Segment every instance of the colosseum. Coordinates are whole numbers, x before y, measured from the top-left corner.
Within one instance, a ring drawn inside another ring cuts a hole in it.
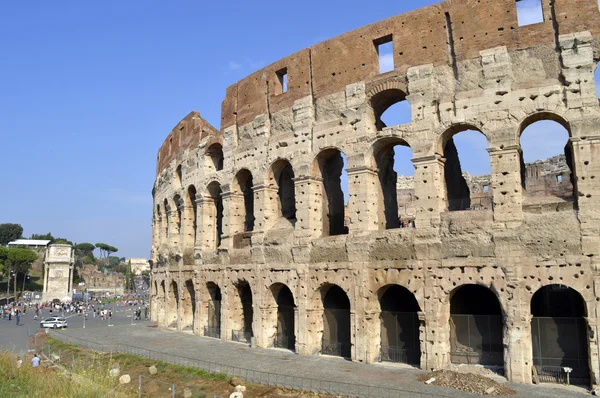
[[[462,363],[496,366],[513,382],[562,381],[569,366],[571,382],[596,386],[599,374],[600,239],[600,107],[593,78],[600,55],[600,16],[598,0],[543,0],[543,22],[520,25],[516,0],[447,0],[440,3],[377,22],[297,52],[254,73],[227,88],[218,130],[193,111],[177,124],[159,149],[153,195],[151,316],[159,325],[208,337],[245,343],[255,347],[289,349],[301,355],[333,355],[365,363],[400,362],[431,370]],[[562,156],[525,166],[520,136],[531,124],[555,122],[568,133]],[[454,137],[467,130],[485,136],[491,173],[481,178],[463,173]],[[411,122],[389,126],[381,119],[385,110],[398,103],[409,104]],[[402,177],[394,168],[396,147],[410,149],[413,176]],[[382,73],[380,47],[393,47],[393,67]],[[408,197],[412,211],[407,219],[400,200]]]

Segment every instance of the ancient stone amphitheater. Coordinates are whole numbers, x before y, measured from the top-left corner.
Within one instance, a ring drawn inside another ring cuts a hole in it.
[[[596,385],[599,375],[598,316],[600,293],[600,108],[593,77],[600,55],[600,15],[597,0],[554,0],[542,2],[544,22],[519,27],[515,0],[447,0],[441,3],[380,21],[300,51],[254,73],[226,89],[219,131],[193,112],[176,125],[159,150],[154,188],[151,316],[161,325],[203,336],[243,342],[260,347],[290,349],[302,355],[336,355],[367,363],[380,361],[405,362],[428,370],[459,363],[497,365],[512,382],[563,381],[565,367],[572,367],[571,382]],[[543,119],[561,124],[570,134],[563,158],[568,166],[562,188],[530,191],[520,143],[522,130]],[[465,181],[452,136],[465,130],[476,130],[487,138],[491,172],[485,202]],[[393,148],[398,145],[412,149],[414,214],[408,221],[400,218]],[[380,117],[387,108],[404,100],[410,104],[411,122],[387,127]],[[380,74],[380,45],[392,44],[394,69]],[[340,180],[344,162],[348,178],[346,206]]]

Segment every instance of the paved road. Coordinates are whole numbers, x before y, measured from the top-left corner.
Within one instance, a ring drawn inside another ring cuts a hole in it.
[[[34,319],[34,311],[30,310],[21,317],[21,325],[17,326],[14,317],[12,321],[4,320],[0,320],[0,348],[6,350],[22,355],[28,348],[28,336],[40,329],[40,319]],[[126,325],[130,326],[132,322],[131,314],[134,307],[112,306],[105,307],[113,309],[113,318],[110,320],[103,320],[99,318],[93,318],[90,312],[85,322],[86,329],[104,328],[115,327]],[[64,316],[67,320],[69,329],[83,329],[83,316],[65,312]],[[50,314],[48,310],[44,310],[41,319],[53,316],[63,316],[62,312]],[[142,320],[143,321],[135,321],[136,324],[143,325],[149,324],[151,322]]]
[[[70,328],[59,333],[96,342],[109,344],[118,343],[141,347],[165,353],[266,372],[318,379],[411,390],[454,397],[474,396],[449,389],[427,386],[415,380],[416,376],[424,372],[405,366],[376,364],[368,365],[352,362],[338,358],[315,356],[299,356],[287,350],[252,348],[246,345],[197,336],[187,332],[178,332],[149,326],[147,322],[142,321],[133,326],[124,322],[112,327]],[[514,384],[510,386],[518,391],[517,397],[535,398],[540,397],[574,397],[590,396],[582,389],[574,390],[550,385],[530,386]]]

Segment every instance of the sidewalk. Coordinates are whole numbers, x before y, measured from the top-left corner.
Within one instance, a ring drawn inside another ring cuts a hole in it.
[[[326,383],[330,381],[358,384],[383,388],[407,390],[432,396],[459,397],[476,396],[451,389],[428,386],[416,380],[416,376],[425,372],[408,366],[385,364],[374,364],[368,365],[357,363],[334,357],[314,356],[300,356],[286,350],[251,348],[246,344],[227,342],[205,337],[195,336],[189,333],[149,327],[124,325],[110,328],[70,329],[51,333],[58,338],[63,335],[103,344],[123,344],[155,351],[169,355],[173,355],[261,372],[267,372],[288,377],[301,377],[320,380]],[[547,385],[535,386],[510,383],[510,387],[518,391],[515,397],[531,398],[544,397],[577,397],[590,396],[582,389],[567,388],[563,386]],[[411,396],[407,394],[398,396]]]

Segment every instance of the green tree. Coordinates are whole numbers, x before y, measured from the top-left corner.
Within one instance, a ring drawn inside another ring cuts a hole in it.
[[[19,224],[3,223],[5,224],[0,224],[0,245],[3,246],[7,245],[11,241],[21,238],[23,231],[23,227]]]
[[[94,255],[93,254],[94,248],[95,250],[95,245],[94,245],[90,243],[79,243],[74,246],[75,251],[80,253],[81,257],[84,257],[89,255],[90,254]]]
[[[5,276],[10,277],[12,272],[14,275],[14,289],[15,295],[17,290],[17,276],[19,273],[23,274],[23,278],[28,273],[33,263],[37,258],[37,254],[31,250],[23,248],[8,248],[3,250],[2,256],[3,272]],[[8,292],[8,285],[7,290]]]
[[[47,240],[54,241],[54,238],[51,233],[46,233],[48,234],[32,234],[30,239],[41,240]]]
[[[100,251],[100,258],[105,260],[104,261],[104,267],[108,266],[108,257],[109,259],[111,253],[115,253],[119,250],[115,247],[104,243],[96,243],[95,247],[99,249]]]
[[[120,258],[116,256],[112,256],[108,257],[108,263],[111,268],[114,268],[118,266],[121,262],[121,258]]]
[[[73,246],[73,242],[70,241],[64,238],[57,238],[50,244],[65,244]]]

